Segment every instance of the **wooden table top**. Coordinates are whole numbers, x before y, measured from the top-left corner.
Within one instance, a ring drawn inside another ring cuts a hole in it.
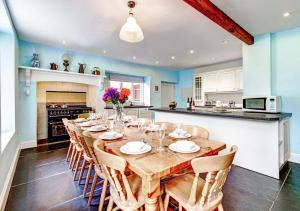
[[[128,167],[141,177],[162,178],[169,175],[180,171],[186,168],[190,167],[190,163],[192,159],[199,157],[213,155],[226,148],[226,144],[220,142],[199,138],[191,138],[190,140],[194,142],[202,148],[198,152],[186,154],[174,152],[167,147],[164,148],[167,149],[163,152],[158,152],[154,149],[159,145],[159,141],[154,139],[148,140],[147,143],[152,146],[152,150],[147,153],[139,155],[130,155],[124,154],[120,152],[120,147],[130,141],[126,139],[120,140],[122,141],[109,142],[105,145],[107,151],[117,155],[125,159],[128,163]],[[167,146],[172,143],[176,142],[176,140],[167,136],[166,137],[163,142],[163,146]]]

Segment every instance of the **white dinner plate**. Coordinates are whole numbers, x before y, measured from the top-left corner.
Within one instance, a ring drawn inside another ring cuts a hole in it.
[[[101,127],[101,126],[97,128],[94,126],[91,127],[86,130],[90,132],[99,132],[107,130],[107,127],[103,127],[105,126]]]
[[[120,149],[121,152],[125,154],[131,155],[135,155],[147,153],[147,152],[151,151],[152,147],[150,145],[146,144],[145,143],[145,147],[142,148],[144,149],[138,152],[134,152],[129,150],[127,145],[125,145],[127,144],[123,145]]]
[[[94,126],[98,124],[99,124],[99,123],[91,121],[87,121],[89,122],[84,122],[79,125],[82,127],[89,127]]]
[[[192,135],[188,133],[184,134],[185,135],[180,135],[180,136],[175,133],[171,132],[173,133],[169,133],[169,136],[173,138],[180,139],[190,138]]]
[[[79,118],[74,120],[75,123],[80,123],[88,121],[84,118]]]
[[[107,136],[109,135],[107,134],[112,132],[107,132],[102,134],[98,137],[98,138],[106,140],[113,140],[118,139],[122,137],[124,136],[120,133],[115,132],[115,135],[113,136]]]
[[[175,152],[183,153],[185,154],[198,152],[200,150],[200,146],[196,145],[195,146],[193,149],[186,151],[179,148],[176,144],[177,143],[173,143],[169,145],[169,149]]]

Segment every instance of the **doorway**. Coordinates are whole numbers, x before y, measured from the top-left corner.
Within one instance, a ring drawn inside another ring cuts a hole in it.
[[[174,83],[172,83],[162,82],[161,85],[161,106],[164,107],[168,107],[170,102],[175,101],[175,88],[176,88]]]

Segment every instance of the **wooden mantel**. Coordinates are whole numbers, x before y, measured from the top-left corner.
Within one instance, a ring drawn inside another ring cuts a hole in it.
[[[220,9],[209,0],[182,0],[191,6],[211,20],[220,26],[239,39],[249,45],[255,44],[254,43],[254,37],[248,32],[238,24]]]
[[[42,81],[48,81],[65,82],[78,83],[97,86],[101,88],[103,87],[103,84],[105,76],[100,75],[84,74],[73,72],[69,72],[54,70],[38,68],[22,66],[19,66],[19,80],[21,81],[25,81],[26,85],[26,86],[30,86],[32,80],[37,82]]]

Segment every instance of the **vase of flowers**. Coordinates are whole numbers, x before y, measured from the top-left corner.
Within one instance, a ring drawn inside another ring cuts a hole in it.
[[[121,89],[121,91],[118,91],[117,88],[110,87],[106,89],[103,95],[102,100],[106,103],[111,103],[113,106],[114,111],[115,109],[115,119],[118,123],[119,122],[123,121],[123,106],[124,104],[128,99],[130,95],[130,90],[126,88]]]

